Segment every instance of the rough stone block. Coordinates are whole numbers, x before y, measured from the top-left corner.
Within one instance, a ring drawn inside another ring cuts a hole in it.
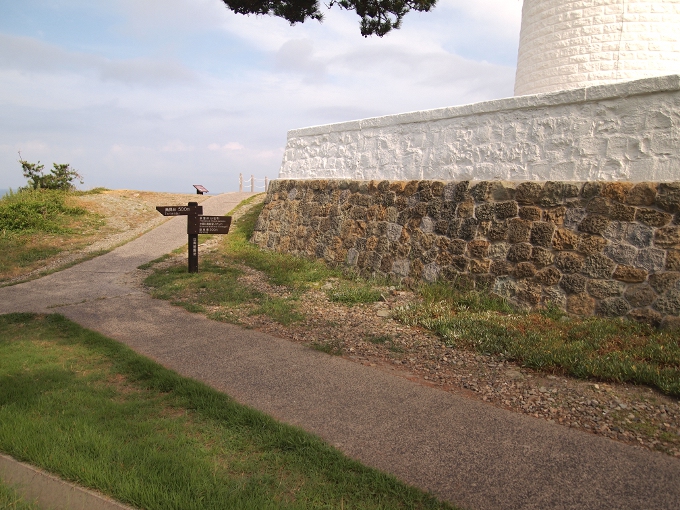
[[[601,253],[607,245],[607,241],[602,237],[585,234],[583,234],[578,245],[578,250],[583,253],[589,255]]]
[[[457,217],[462,218],[470,218],[474,216],[474,211],[475,207],[474,202],[472,200],[459,203],[456,212]]]
[[[680,272],[664,272],[662,273],[651,274],[649,277],[649,284],[657,293],[662,294],[668,290],[676,286],[676,285],[680,280]]]
[[[567,229],[557,229],[554,233],[552,240],[552,247],[556,250],[562,251],[565,250],[574,250],[578,247],[580,239],[578,235],[571,230]]]
[[[579,274],[567,274],[562,276],[559,285],[569,294],[579,294],[585,292],[588,280],[583,276]]]
[[[617,203],[613,203],[610,209],[609,217],[613,220],[629,222],[634,220],[636,211],[634,207],[627,206]]]
[[[483,221],[489,221],[494,219],[495,213],[495,204],[491,203],[483,203],[485,204],[480,204],[475,207],[475,216],[478,220]]]
[[[543,217],[544,221],[552,223],[556,225],[563,225],[567,209],[562,206],[557,208],[548,209],[543,212]],[[527,217],[523,219],[528,219]]]
[[[490,227],[488,228],[486,236],[489,241],[503,241],[507,239],[508,231],[508,225],[507,221],[492,221]]]
[[[597,305],[596,312],[599,315],[610,317],[617,317],[625,315],[630,310],[630,306],[625,299],[618,297],[612,297],[601,300]]]
[[[646,270],[625,265],[619,265],[615,270],[612,276],[616,279],[622,281],[630,283],[637,283],[645,281],[649,273]]]
[[[635,321],[653,326],[658,327],[661,322],[662,318],[661,314],[660,314],[654,310],[647,308],[643,308],[639,309],[634,309],[629,311],[627,315],[628,318]]]
[[[611,259],[619,264],[632,265],[637,255],[637,249],[631,245],[620,243],[613,243],[606,246],[604,250],[604,254]]]
[[[493,292],[498,295],[502,297],[508,298],[512,298],[515,294],[517,290],[517,283],[511,278],[506,276],[497,278],[494,287]]]
[[[586,257],[583,264],[582,273],[592,278],[602,279],[606,279],[610,278],[616,266],[616,263],[606,256],[599,254],[595,254]]]
[[[592,198],[587,204],[586,207],[586,211],[591,214],[596,214],[605,216],[609,216],[611,209],[611,205],[610,201],[603,197],[600,196]]]
[[[594,234],[603,235],[608,226],[611,221],[605,216],[592,214],[585,217],[581,222],[578,227],[578,231]]]
[[[523,182],[517,186],[515,196],[517,203],[524,205],[531,205],[538,204],[542,189],[542,185],[532,182]]]
[[[519,208],[519,217],[524,220],[529,221],[539,221],[542,215],[542,211],[539,207],[531,206],[527,206]]]
[[[523,281],[523,282],[518,283],[515,297],[518,302],[527,304],[531,307],[536,306],[540,302],[542,291],[540,285],[533,284],[530,282]]]
[[[474,218],[468,218],[460,221],[457,226],[455,233],[452,237],[462,239],[468,241],[474,239],[476,233],[477,225],[477,220]]]
[[[579,272],[583,266],[583,256],[573,252],[562,252],[555,255],[554,264],[562,273],[572,273]]]
[[[584,219],[587,215],[587,211],[583,208],[568,208],[565,213],[564,222],[564,226],[568,229],[575,230],[578,226]]]
[[[359,253],[355,248],[351,248],[348,250],[346,262],[347,261],[348,266],[353,266],[357,265],[358,261]]]
[[[530,243],[536,246],[550,247],[552,243],[552,237],[556,227],[552,223],[536,221],[532,224],[530,234]]]
[[[635,266],[644,268],[650,272],[661,271],[665,266],[665,257],[666,253],[664,250],[653,248],[640,249],[634,263]]]
[[[638,208],[635,215],[635,220],[653,227],[662,227],[670,223],[672,218],[670,214],[647,208]]]
[[[623,241],[626,236],[629,224],[624,222],[614,221],[609,224],[607,228],[603,234],[604,237],[612,241]]]
[[[676,289],[671,289],[657,299],[653,307],[664,315],[680,315],[680,290]]]
[[[488,259],[484,260],[472,259],[469,262],[469,272],[477,274],[485,273],[489,273],[490,267],[492,261]]]
[[[577,197],[579,194],[579,189],[577,185],[565,182],[555,182],[547,181],[541,191],[538,204],[544,207],[550,207],[558,205],[562,203],[567,199]]]
[[[675,182],[671,183],[660,183],[657,187],[657,193],[655,202],[657,206],[666,211],[672,213],[680,211],[680,182]]]
[[[527,243],[519,243],[511,246],[509,250],[507,255],[507,259],[513,262],[518,262],[527,261],[531,259],[532,246]]]
[[[536,268],[532,263],[528,262],[521,262],[517,264],[512,273],[513,277],[518,280],[520,279],[529,278],[533,277],[536,273]]]
[[[632,307],[637,308],[649,306],[656,300],[657,296],[653,289],[647,285],[640,286],[632,286],[627,289],[624,295],[625,298]]]
[[[459,272],[464,272],[467,270],[469,259],[463,256],[453,256],[451,263],[451,267],[455,268]]]
[[[585,199],[589,199],[601,195],[602,189],[605,183],[594,181],[592,182],[585,182],[582,187],[580,192],[580,196]]]
[[[651,246],[654,233],[654,229],[645,225],[635,224],[629,224],[626,228],[625,240],[632,245],[639,248],[643,248]]]
[[[552,251],[548,249],[534,246],[531,253],[531,261],[535,266],[539,268],[547,266],[552,264],[554,260],[554,255]]]
[[[654,245],[666,248],[680,248],[680,226],[670,226],[666,227],[663,227],[656,230],[654,236]]]
[[[474,258],[482,259],[487,257],[490,244],[487,240],[478,239],[469,242],[467,246],[469,255]]]
[[[621,182],[608,182],[603,184],[601,191],[601,195],[610,199],[621,203],[625,202],[632,189],[635,186],[631,183]]]
[[[521,243],[529,241],[531,228],[531,223],[527,221],[517,218],[509,221],[508,224],[508,241],[512,243]]]
[[[513,265],[505,260],[493,260],[490,266],[489,271],[496,275],[506,275],[510,273],[513,269]]]
[[[386,235],[388,240],[392,242],[396,242],[400,239],[403,228],[402,225],[395,223],[388,223],[387,228]]]
[[[650,183],[643,182],[635,185],[626,198],[626,203],[635,206],[649,206],[655,204],[656,192],[656,186]]]
[[[666,261],[666,270],[673,271],[680,271],[680,250],[667,250]]]
[[[614,296],[620,296],[623,292],[625,288],[625,284],[615,280],[589,280],[587,283],[587,290],[589,294],[598,299],[602,299]]]
[[[518,213],[518,205],[516,201],[507,201],[503,202],[497,202],[495,205],[495,213],[497,218],[501,220],[516,217]]]
[[[439,279],[440,273],[440,268],[437,264],[433,263],[429,263],[423,267],[422,274],[422,279],[430,283],[435,282]]]
[[[510,247],[508,243],[501,242],[499,243],[495,243],[490,245],[488,251],[488,257],[495,260],[505,260]]]
[[[542,303],[544,306],[553,305],[558,307],[562,309],[566,309],[567,301],[567,295],[561,288],[553,286],[554,287],[548,287],[543,289],[543,298]]]
[[[567,296],[567,311],[572,314],[584,316],[592,315],[595,307],[595,300],[588,295],[584,293]]]
[[[552,286],[558,284],[562,276],[556,268],[552,267],[548,267],[537,272],[534,278],[536,281],[545,286]]]

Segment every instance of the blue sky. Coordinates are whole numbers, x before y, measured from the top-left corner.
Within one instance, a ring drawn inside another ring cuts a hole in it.
[[[330,9],[323,23],[313,21],[293,26],[278,18],[234,15],[218,0],[0,0],[0,189],[24,185],[17,153],[30,162],[41,161],[48,169],[53,162],[69,163],[85,177],[83,188],[99,187],[191,192],[191,185],[201,183],[214,192],[238,190],[238,175],[277,178],[288,129],[424,109],[464,104],[512,96],[522,0],[441,0],[433,12],[407,14],[401,29],[381,38],[361,38],[356,13]]]

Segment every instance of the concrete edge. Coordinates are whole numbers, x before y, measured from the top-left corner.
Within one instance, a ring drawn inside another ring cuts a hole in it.
[[[436,121],[460,117],[526,109],[535,109],[594,101],[608,100],[648,94],[660,93],[680,90],[680,74],[667,75],[564,90],[503,98],[456,106],[401,113],[330,124],[306,127],[289,130],[287,134],[288,141],[301,137],[323,135],[338,132],[351,132],[366,129]]]
[[[15,490],[24,499],[37,505],[41,508],[53,510],[136,510],[132,507],[127,506],[99,493],[78,486],[25,463],[18,461],[7,455],[0,453],[0,480]]]

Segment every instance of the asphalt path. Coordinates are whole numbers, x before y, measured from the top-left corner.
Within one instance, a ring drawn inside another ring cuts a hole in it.
[[[153,298],[125,283],[126,275],[145,262],[150,261],[186,243],[186,218],[180,217],[168,221],[147,234],[107,254],[65,270],[26,283],[0,289],[0,313],[19,312],[60,313],[84,326],[117,340],[185,376],[200,380],[244,403],[322,437],[348,455],[432,493],[465,509],[680,509],[680,461],[668,456],[501,409],[479,401],[412,382],[402,377],[333,356],[259,332],[209,320]],[[227,193],[203,202],[204,214],[225,214],[250,193]]]

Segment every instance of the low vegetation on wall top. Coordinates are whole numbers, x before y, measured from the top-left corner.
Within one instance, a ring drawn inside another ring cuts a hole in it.
[[[252,239],[256,244],[273,250],[321,258],[329,262],[354,266],[362,273],[392,277],[407,282],[445,280],[461,288],[485,288],[527,308],[554,304],[576,315],[626,316],[654,324],[676,320],[680,312],[680,183],[527,182],[519,183],[490,182],[390,181],[279,180],[273,182]]]

